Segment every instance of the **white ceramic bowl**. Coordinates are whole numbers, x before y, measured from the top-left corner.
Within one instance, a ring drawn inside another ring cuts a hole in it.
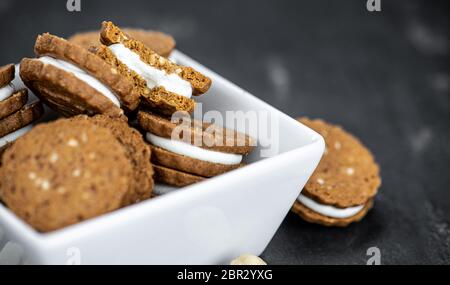
[[[45,234],[37,232],[17,217],[0,203],[0,222],[7,238],[20,246],[26,257],[27,263],[40,264],[64,264],[81,262],[81,264],[225,264],[242,253],[261,254],[273,236],[306,182],[318,164],[324,150],[324,139],[315,132],[204,67],[180,52],[176,50],[172,56],[179,64],[191,66],[211,77],[214,83],[207,95],[197,98],[203,105],[203,111],[216,110],[222,113],[239,110],[246,112],[255,110],[266,111],[278,122],[278,135],[271,138],[272,145],[279,148],[271,158],[261,158],[261,146],[256,147],[255,151],[245,160],[250,164],[245,167],[188,187],[183,188],[165,195],[136,204],[60,230]],[[250,134],[261,139],[255,129],[249,129]],[[237,129],[242,131],[245,124],[238,123]]]

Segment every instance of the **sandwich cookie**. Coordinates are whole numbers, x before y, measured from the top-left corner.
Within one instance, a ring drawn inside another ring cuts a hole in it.
[[[65,116],[84,114],[90,115],[103,114],[113,117],[124,117],[121,107],[126,111],[132,111],[138,107],[140,94],[136,92],[133,82],[120,74],[113,68],[99,57],[84,48],[56,36],[46,33],[38,36],[34,47],[37,58],[33,59],[26,58],[21,61],[20,68],[20,76],[27,87],[31,90],[44,102],[50,107]]]
[[[111,22],[103,22],[101,32],[100,40],[106,47],[101,46],[95,49],[95,53],[109,63],[121,73],[134,80],[136,88],[141,91],[142,103],[150,107],[156,112],[166,115],[170,115],[177,111],[193,112],[195,105],[195,101],[190,97],[198,96],[207,92],[211,85],[211,79],[190,67],[180,66],[161,56],[141,42],[125,34]]]
[[[326,143],[326,149],[321,161],[294,204],[292,210],[306,221],[323,225],[344,227],[353,222],[360,221],[372,207],[374,198],[381,183],[378,166],[369,150],[355,137],[338,126],[332,125],[320,120],[310,120],[302,117],[299,121],[322,135]]]
[[[5,148],[12,142],[27,132],[32,128],[31,124],[40,118],[43,113],[43,106],[38,101],[27,105],[28,99],[28,93],[27,89],[17,89],[15,85],[12,83],[15,77],[15,68],[13,64],[9,64],[0,68],[0,157]]]
[[[174,39],[169,35],[156,31],[139,29],[131,28],[122,28],[122,32],[132,38],[142,43],[147,47],[162,56],[167,57],[170,55],[176,44]],[[100,45],[99,35],[100,31],[92,31],[88,32],[77,33],[69,38],[68,37],[68,41],[81,46],[87,49],[92,47],[96,47]]]
[[[16,141],[3,153],[3,163],[0,169],[0,199],[18,216],[39,231],[45,232],[55,230],[117,209],[123,205],[124,196],[129,192],[131,179],[133,179],[133,168],[125,149],[109,129],[101,127],[87,120],[81,121],[66,119],[60,119],[50,123],[39,124],[28,133]]]
[[[160,182],[179,187],[189,185],[203,180],[210,177],[216,176],[240,167],[244,165],[242,162],[243,156],[251,152],[254,146],[253,140],[249,136],[232,130],[228,130],[211,124],[199,122],[194,120],[188,125],[182,124],[182,121],[175,123],[166,118],[154,114],[149,112],[139,111],[137,118],[139,126],[146,132],[145,136],[152,150],[152,161],[155,171],[155,179]],[[171,136],[178,131],[181,136],[173,137]]]
[[[130,127],[125,121],[118,119],[113,119],[103,115],[97,115],[93,117],[89,117],[85,115],[79,115],[70,119],[73,121],[78,123],[89,122],[101,127],[109,129],[124,149],[127,157],[130,161],[133,169],[133,178],[130,182],[130,188],[124,197],[122,205],[125,206],[131,204],[150,198],[153,190],[153,169],[150,160],[150,148],[145,142],[142,136],[137,130]],[[115,151],[113,148],[111,151]]]

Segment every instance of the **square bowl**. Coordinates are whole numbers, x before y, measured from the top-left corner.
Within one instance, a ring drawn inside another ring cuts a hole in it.
[[[248,124],[245,119],[232,122],[222,122],[224,126],[247,132],[259,142],[256,148],[245,160],[247,166],[187,187],[115,211],[50,233],[39,233],[16,216],[4,205],[0,203],[0,222],[7,238],[20,246],[27,263],[38,264],[225,264],[242,253],[261,254],[268,244],[317,165],[324,151],[324,140],[320,135],[245,91],[178,51],[174,51],[171,57],[180,64],[191,66],[210,77],[214,83],[207,95],[198,98],[202,109],[201,114],[215,111],[223,115],[231,111],[240,111],[244,114],[258,114],[256,124]],[[272,134],[267,134],[269,128]]]

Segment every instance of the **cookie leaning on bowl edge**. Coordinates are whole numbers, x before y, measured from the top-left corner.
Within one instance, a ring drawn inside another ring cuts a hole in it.
[[[98,113],[108,115],[112,117],[119,117],[123,116],[122,106],[126,111],[133,111],[139,104],[140,96],[134,88],[133,82],[120,74],[113,68],[99,57],[85,49],[56,36],[47,33],[38,36],[35,45],[35,52],[38,58],[32,59],[23,58],[20,68],[20,74],[23,81],[37,96],[51,107],[66,116],[81,114],[93,115]]]

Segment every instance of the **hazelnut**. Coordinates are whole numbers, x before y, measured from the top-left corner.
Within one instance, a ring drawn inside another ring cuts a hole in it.
[[[254,255],[248,254],[244,254],[231,261],[230,265],[267,265],[267,263],[259,257]]]

